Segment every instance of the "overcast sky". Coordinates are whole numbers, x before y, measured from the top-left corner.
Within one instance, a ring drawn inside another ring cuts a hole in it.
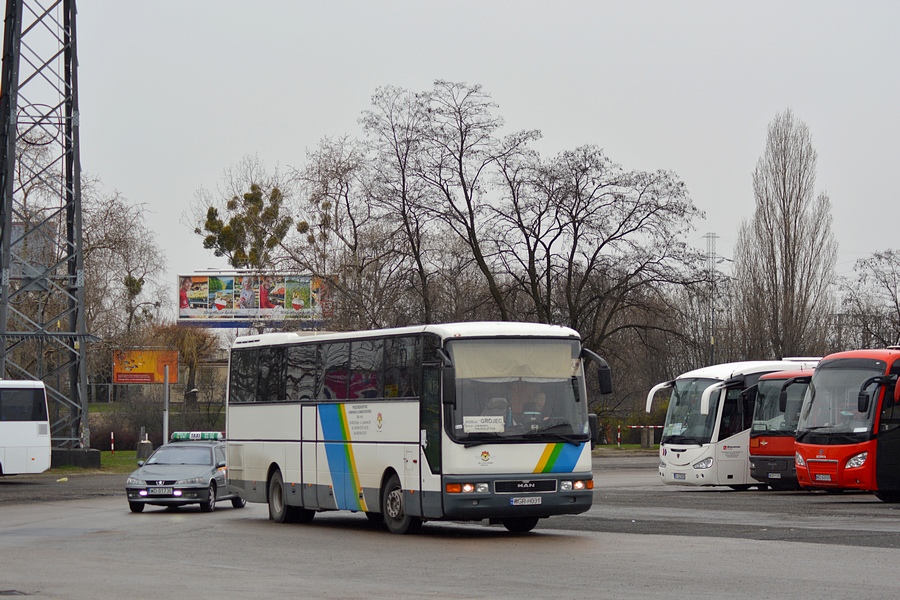
[[[900,136],[900,2],[553,1],[407,1],[177,0],[167,1],[79,0],[77,19],[82,169],[132,201],[149,207],[149,223],[166,255],[173,300],[176,274],[228,265],[208,251],[181,220],[199,187],[215,191],[225,169],[254,154],[271,170],[298,166],[324,136],[361,135],[357,121],[377,87],[391,85],[417,91],[429,90],[435,78],[480,85],[497,103],[507,131],[538,128],[544,135],[536,147],[545,158],[584,144],[596,144],[627,170],[673,170],[685,183],[696,206],[707,213],[688,242],[705,251],[707,233],[718,234],[717,253],[730,259],[741,222],[753,215],[752,172],[764,151],[768,124],[788,107],[809,127],[818,158],[817,190],[830,196],[839,251],[838,273],[849,275],[857,259],[887,248],[900,248],[896,174]]]

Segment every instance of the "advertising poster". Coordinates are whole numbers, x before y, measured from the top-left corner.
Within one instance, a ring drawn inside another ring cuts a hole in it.
[[[277,273],[217,272],[209,274],[179,275],[179,322],[210,327],[242,327],[263,322],[275,323],[288,321],[316,323],[330,318],[333,314],[329,282],[321,278],[301,274]]]
[[[165,367],[169,366],[169,384],[178,383],[178,352],[174,350],[142,349],[132,349],[130,350],[117,350],[113,352],[113,384],[138,384],[165,383]]]

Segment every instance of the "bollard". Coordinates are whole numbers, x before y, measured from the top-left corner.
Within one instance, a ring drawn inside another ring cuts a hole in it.
[[[653,430],[650,428],[641,428],[641,448],[647,449],[653,447]]]
[[[137,452],[137,460],[145,460],[149,457],[153,450],[152,442],[147,439],[143,439],[138,443]]]

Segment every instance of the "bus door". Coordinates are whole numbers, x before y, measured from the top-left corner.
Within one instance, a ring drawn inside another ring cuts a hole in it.
[[[723,391],[725,397],[722,403],[720,418],[718,425],[719,432],[716,445],[717,480],[723,485],[745,485],[749,480],[749,426],[746,421],[752,418],[753,401],[748,398],[752,394],[755,400],[755,388],[746,391],[740,388],[729,388]]]
[[[420,407],[420,438],[418,458],[419,499],[422,517],[438,518],[443,515],[441,487],[441,443],[442,438],[441,417],[443,410],[441,398],[441,372],[439,364],[425,364],[423,368],[423,384]]]
[[[883,386],[883,397],[877,435],[877,441],[876,484],[879,490],[900,490],[900,398],[896,398],[900,392],[900,386],[896,382],[892,385]],[[900,369],[900,365],[895,364],[890,373],[896,375]],[[870,406],[869,411],[878,408]]]

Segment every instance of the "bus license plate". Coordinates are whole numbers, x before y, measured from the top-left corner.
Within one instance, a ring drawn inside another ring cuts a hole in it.
[[[684,473],[679,473],[675,472],[677,473],[673,473],[673,478],[676,480],[685,480],[686,478],[686,474]]]
[[[815,476],[815,480],[818,481],[832,481],[831,475],[829,474],[816,474]]]
[[[148,489],[148,495],[171,495],[174,488],[168,487],[153,487]]]
[[[780,479],[781,477],[781,473],[774,472],[770,472],[769,474],[768,472],[768,478],[773,479]]]
[[[541,505],[542,498],[538,496],[533,496],[531,497],[515,497],[510,499],[510,504],[514,506],[519,505]]]

